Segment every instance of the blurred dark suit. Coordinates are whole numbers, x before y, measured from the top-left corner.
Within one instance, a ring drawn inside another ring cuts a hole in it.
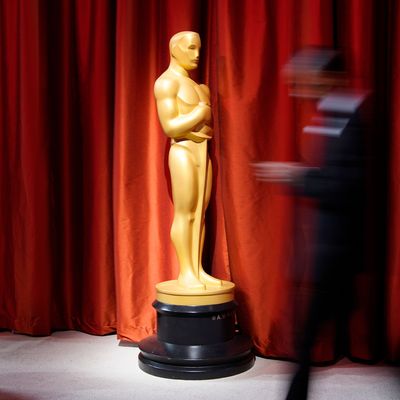
[[[325,114],[322,118],[318,118],[303,130],[307,134],[326,135],[325,151],[321,167],[308,169],[294,184],[297,195],[317,199],[317,225],[315,234],[313,254],[314,261],[312,271],[311,281],[313,292],[298,343],[298,355],[299,363],[298,370],[293,379],[286,400],[307,399],[311,352],[321,326],[326,320],[333,319],[338,322],[338,344],[343,352],[347,316],[352,306],[354,275],[363,267],[363,242],[365,202],[365,168],[364,135],[361,114],[365,96],[359,94],[338,92],[329,94],[322,98],[317,108]]]

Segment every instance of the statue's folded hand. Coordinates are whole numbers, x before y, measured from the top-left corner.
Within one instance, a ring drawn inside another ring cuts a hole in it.
[[[199,108],[202,114],[203,121],[207,123],[211,122],[212,116],[211,108],[210,104],[206,103],[207,102],[200,101],[198,105]]]

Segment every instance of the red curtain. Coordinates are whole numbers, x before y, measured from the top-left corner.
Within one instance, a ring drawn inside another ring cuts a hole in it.
[[[396,3],[391,9],[392,18],[390,21],[390,25],[393,30],[393,36],[390,50],[393,57],[393,62],[392,67],[389,71],[391,80],[391,97],[392,101],[390,105],[391,116],[390,120],[391,138],[391,158],[390,167],[391,167],[389,184],[390,190],[390,204],[389,213],[390,217],[389,236],[390,245],[388,274],[386,278],[388,306],[387,312],[388,332],[388,357],[392,360],[398,360],[400,356],[400,311],[398,295],[400,291],[400,231],[398,223],[400,216],[400,115],[398,111],[400,106],[400,77],[398,73],[400,69],[400,55],[398,50],[400,45],[400,24],[398,23],[400,16],[400,6]]]
[[[111,2],[87,2],[1,1],[1,73],[1,209],[2,222],[0,295],[1,299],[1,326],[20,332],[42,335],[57,329],[78,329],[102,335],[115,329],[115,301],[112,196],[112,185],[115,30],[115,11]]]
[[[371,207],[371,218],[382,237],[386,234],[391,245],[387,264],[384,259],[383,244],[377,244],[373,263],[358,281],[357,307],[351,321],[350,356],[371,360],[383,355],[380,351],[386,346],[385,359],[400,359],[399,285],[398,198],[397,159],[400,152],[396,137],[400,129],[397,110],[400,88],[396,70],[400,65],[395,45],[400,43],[400,15],[395,1],[384,4],[375,0],[328,1],[322,0],[253,1],[235,0],[159,0],[138,1],[85,0],[20,0],[15,2],[0,0],[0,129],[1,133],[0,210],[2,228],[0,242],[0,327],[22,333],[44,336],[58,329],[76,329],[97,335],[117,331],[120,338],[137,341],[155,331],[155,313],[151,306],[157,282],[177,277],[177,260],[169,238],[172,208],[167,159],[169,144],[158,123],[153,94],[153,82],[169,64],[168,39],[179,30],[199,31],[203,45],[201,65],[194,78],[211,86],[215,133],[210,150],[214,168],[213,192],[206,223],[205,265],[213,275],[236,282],[239,325],[253,339],[258,354],[284,358],[293,358],[293,335],[292,300],[288,276],[295,249],[293,234],[294,199],[254,180],[249,163],[256,160],[307,160],[300,131],[314,105],[301,106],[289,98],[280,70],[293,51],[306,45],[340,46],[355,85],[373,90],[383,125],[371,135],[372,146],[381,143],[377,161],[386,162],[386,149],[390,143],[390,215],[387,226],[381,223],[386,194]],[[329,361],[335,358],[333,332],[327,331],[316,349],[315,361]],[[388,175],[382,167],[382,183]]]

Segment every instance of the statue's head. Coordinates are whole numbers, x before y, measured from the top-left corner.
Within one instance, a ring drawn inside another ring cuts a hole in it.
[[[170,40],[169,46],[171,58],[173,59],[181,66],[186,70],[192,70],[197,68],[199,60],[199,55],[201,44],[200,37],[198,33],[190,31],[184,31],[175,34]]]

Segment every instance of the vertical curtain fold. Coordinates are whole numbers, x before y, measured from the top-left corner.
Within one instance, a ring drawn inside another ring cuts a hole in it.
[[[392,361],[398,361],[400,357],[400,304],[398,296],[400,292],[400,228],[398,223],[400,216],[400,179],[400,115],[398,111],[400,104],[400,77],[398,72],[400,69],[400,55],[397,50],[400,45],[400,26],[398,22],[400,17],[400,8],[399,3],[392,1],[390,11],[391,15],[390,26],[393,30],[393,34],[390,39],[390,54],[393,58],[393,63],[390,70],[390,79],[392,80],[391,101],[390,105],[391,117],[390,125],[391,129],[391,135],[390,148],[391,160],[390,165],[391,167],[389,185],[390,191],[390,199],[389,218],[391,222],[389,228],[390,233],[389,238],[390,244],[388,261],[389,261],[388,273],[386,277],[386,284],[387,289],[386,293],[387,307],[386,317],[387,329],[387,357]]]
[[[51,287],[41,277],[45,276],[51,278],[53,272],[51,268],[52,255],[47,246],[50,237],[49,192],[49,144],[47,120],[45,114],[47,100],[45,95],[47,86],[43,29],[42,23],[43,11],[38,2],[2,2],[2,49],[9,57],[2,60],[2,87],[7,89],[7,96],[2,99],[2,128],[7,134],[2,151],[3,166],[2,197],[6,202],[4,217],[3,248],[2,263],[8,271],[3,282],[6,294],[13,294],[11,298],[5,297],[3,302],[13,308],[13,313],[4,316],[15,330],[24,332],[29,330],[37,334],[48,333],[50,329],[48,304],[51,298]],[[13,196],[8,198],[8,193]]]

